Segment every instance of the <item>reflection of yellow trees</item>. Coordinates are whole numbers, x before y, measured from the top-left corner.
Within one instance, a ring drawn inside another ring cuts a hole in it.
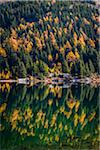
[[[19,133],[22,137],[33,136],[39,137],[40,141],[43,143],[52,143],[59,142],[61,138],[65,135],[70,138],[72,139],[77,136],[76,130],[82,134],[82,138],[86,136],[88,140],[87,132],[85,133],[86,128],[90,122],[91,123],[94,119],[96,114],[96,111],[89,112],[88,108],[84,106],[81,105],[81,101],[77,99],[76,100],[72,94],[71,89],[68,90],[68,92],[64,98],[63,103],[61,102],[63,97],[61,93],[61,97],[57,98],[58,93],[63,92],[58,90],[61,88],[54,87],[55,91],[54,89],[55,94],[52,94],[53,97],[49,97],[49,92],[44,99],[46,105],[44,105],[43,100],[41,103],[39,107],[35,102],[34,108],[31,104],[31,103],[27,105],[27,103],[18,107],[13,109],[12,112],[11,112],[7,114],[6,109],[7,106],[2,106],[1,108],[1,112],[5,113],[7,120],[6,121],[11,124],[11,129]],[[57,104],[54,108],[55,98],[57,102],[58,100],[58,106]],[[51,89],[49,89],[50,95],[51,93]]]
[[[50,92],[51,92],[55,95],[53,96],[57,96],[59,99],[62,95],[62,88],[58,87],[60,86],[54,86],[56,87],[52,86],[54,87],[50,88]]]
[[[7,91],[9,92],[11,87],[8,83],[4,83],[6,84],[0,84],[0,89],[2,92]]]
[[[67,100],[67,104],[70,109],[74,109],[72,108],[74,107],[76,102],[72,99],[71,98],[68,102]]]
[[[31,117],[32,119],[33,114],[32,113],[32,109],[28,108],[27,108],[23,115],[24,115],[24,117],[26,121],[30,119]]]
[[[34,136],[33,126],[30,122],[33,114],[32,115],[32,110],[29,108],[27,108],[23,113],[22,115],[21,109],[16,109],[13,111],[11,117],[10,115],[10,120],[9,120],[11,124],[12,128],[12,130],[15,130],[19,132],[20,134],[21,135]],[[20,123],[24,125],[23,126],[19,126]],[[28,126],[28,129],[25,127]]]
[[[57,114],[53,114],[51,121],[51,127],[53,127],[55,125],[57,117]]]
[[[73,107],[79,106],[78,100],[73,102],[73,104],[72,106],[72,102],[68,102],[67,105],[70,109],[70,111],[66,111],[65,105],[64,105],[57,109],[56,110],[52,115],[51,113],[51,117],[46,114],[42,109],[38,111],[35,118],[34,119],[34,114],[31,108],[30,107],[26,108],[22,113],[21,109],[14,109],[10,117],[11,127],[12,125],[12,130],[15,130],[20,133],[20,135],[32,136],[36,136],[34,135],[38,134],[39,137],[41,141],[48,143],[59,142],[60,137],[60,133],[61,133],[64,131],[62,130],[67,131],[68,134],[73,137],[75,136],[74,129],[75,127],[76,129],[79,123],[81,126],[81,128],[79,129],[83,130],[87,123],[87,117],[86,113],[83,108],[80,114],[75,112]],[[89,122],[90,120],[91,122],[95,115],[95,111],[94,113],[91,113],[89,117]],[[38,130],[41,129],[41,127],[43,132],[46,131],[46,134],[42,133],[37,133],[37,128]],[[71,120],[71,125],[73,121],[74,126],[72,130],[72,127],[70,126],[70,122],[67,120]],[[58,121],[60,116],[60,114],[62,114],[62,118],[61,121]],[[72,112],[72,108],[73,110]],[[52,109],[52,106],[51,107]]]
[[[4,104],[0,105],[0,114],[4,112],[6,109],[7,104],[6,103],[2,103]]]
[[[82,125],[84,121],[85,120],[86,114],[83,108],[80,118],[79,117],[79,121]]]
[[[91,122],[95,116],[96,114],[96,112],[94,112],[90,114],[89,118],[89,122]]]
[[[78,111],[80,103],[80,101],[76,100],[75,109],[76,113]]]
[[[6,54],[6,53],[5,49],[0,46],[0,55],[4,57],[8,56]]]
[[[51,100],[50,98],[48,101],[49,106],[51,106],[53,102],[52,98]]]
[[[72,113],[72,110],[68,111],[69,112],[65,111],[64,110],[64,114],[67,118],[68,119],[69,119]]]
[[[12,126],[12,130],[16,128],[17,126],[17,122],[19,114],[19,110],[15,109],[12,114],[10,118],[10,121]]]
[[[79,117],[77,113],[74,115],[74,126],[76,127],[77,126]]]
[[[4,70],[0,72],[0,79],[10,79],[11,75],[11,72],[9,71]]]

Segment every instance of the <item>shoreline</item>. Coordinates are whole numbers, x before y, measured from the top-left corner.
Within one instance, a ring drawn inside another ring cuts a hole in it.
[[[32,76],[25,78],[19,78],[15,80],[16,79],[0,79],[0,83],[13,83],[24,84],[28,84],[32,83],[36,84],[38,83],[53,84],[57,84],[55,85],[59,84],[57,85],[61,84],[74,83],[83,83],[96,85],[100,85],[100,75],[93,75],[95,74],[91,75],[90,77],[85,77],[81,78],[69,76],[65,77],[45,77],[44,79],[40,79],[37,77],[32,77]]]

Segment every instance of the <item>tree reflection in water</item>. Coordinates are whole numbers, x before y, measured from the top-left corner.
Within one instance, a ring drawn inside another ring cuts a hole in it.
[[[73,85],[68,88],[64,88],[57,86],[46,86],[41,84],[39,85],[35,85],[29,88],[25,85],[19,85],[13,86],[8,90],[3,90],[0,93],[0,117],[1,117],[0,121],[1,141],[1,145],[2,149],[7,149],[7,147],[11,147],[13,149],[18,149],[22,146],[27,147],[27,149],[32,147],[37,144],[42,146],[47,145],[47,147],[57,146],[78,147],[84,145],[93,147],[96,144],[98,144],[98,134],[99,126],[98,128],[99,120],[99,107],[98,103],[99,97],[99,88],[92,87],[89,85],[76,85],[78,86]]]

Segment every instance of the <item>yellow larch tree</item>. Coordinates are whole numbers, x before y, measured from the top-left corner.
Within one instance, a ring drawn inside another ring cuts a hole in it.
[[[75,49],[75,53],[76,59],[80,59],[80,56],[77,49]]]
[[[71,49],[72,49],[72,47],[69,41],[67,40],[66,44],[64,45],[64,49],[68,48]]]
[[[0,46],[0,55],[4,57],[8,56],[7,55],[5,49]]]
[[[95,48],[95,44],[94,40],[90,39],[89,40],[88,42],[91,47]]]
[[[79,38],[78,42],[80,45],[83,50],[85,46],[86,45],[84,39],[83,35],[81,34]]]

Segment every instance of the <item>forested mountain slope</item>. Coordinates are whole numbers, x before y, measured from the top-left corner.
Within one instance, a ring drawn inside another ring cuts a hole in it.
[[[85,2],[83,3],[79,1],[76,5],[75,2],[61,1],[56,1],[52,0],[54,1],[42,2],[36,1],[32,2],[28,1],[24,2],[9,2],[0,4],[0,9],[1,11],[0,16],[1,20],[0,25],[0,38],[1,42],[0,47],[0,78],[7,78],[14,77],[12,78],[21,77],[26,77],[28,74],[33,75],[41,74],[42,76],[47,75],[52,72],[60,74],[60,72],[69,73],[73,75],[89,76],[92,73],[99,73],[99,68],[98,64],[99,58],[99,36],[100,32],[99,25],[99,13],[96,7],[91,7]]]

